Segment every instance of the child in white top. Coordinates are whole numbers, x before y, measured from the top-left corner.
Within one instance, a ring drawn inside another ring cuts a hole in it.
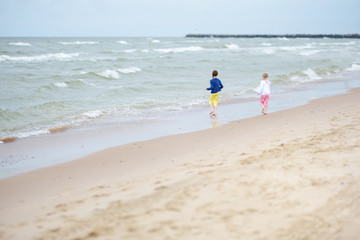
[[[268,75],[269,74],[265,73],[262,75],[263,79],[260,83],[259,87],[257,89],[258,95],[260,95],[260,103],[262,110],[262,114],[266,115],[267,113],[268,103],[270,92],[271,92],[270,87],[270,81],[268,81]]]

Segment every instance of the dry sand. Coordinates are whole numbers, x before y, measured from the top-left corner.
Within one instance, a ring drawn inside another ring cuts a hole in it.
[[[360,89],[353,89],[350,93],[312,101],[308,105],[230,123],[222,127],[186,134],[164,137],[148,141],[125,145],[105,150],[78,160],[5,179],[0,181],[0,239],[250,239],[347,239],[360,239]]]

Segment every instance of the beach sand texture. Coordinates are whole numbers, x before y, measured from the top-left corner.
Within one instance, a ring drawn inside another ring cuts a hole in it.
[[[23,174],[0,181],[0,239],[250,239],[360,239],[360,118],[360,89],[356,88],[346,94],[315,100],[304,106],[237,121],[218,128],[167,137],[111,148],[71,162]]]

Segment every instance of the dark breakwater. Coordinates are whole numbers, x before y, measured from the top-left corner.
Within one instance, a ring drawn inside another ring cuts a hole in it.
[[[360,34],[188,34],[184,37],[195,38],[351,38],[358,39],[360,38]]]

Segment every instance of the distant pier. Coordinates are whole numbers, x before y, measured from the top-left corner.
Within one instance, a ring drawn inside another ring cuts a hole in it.
[[[184,37],[193,38],[334,38],[339,39],[343,38],[358,39],[360,38],[360,34],[234,34],[236,35],[230,34],[188,34]]]

